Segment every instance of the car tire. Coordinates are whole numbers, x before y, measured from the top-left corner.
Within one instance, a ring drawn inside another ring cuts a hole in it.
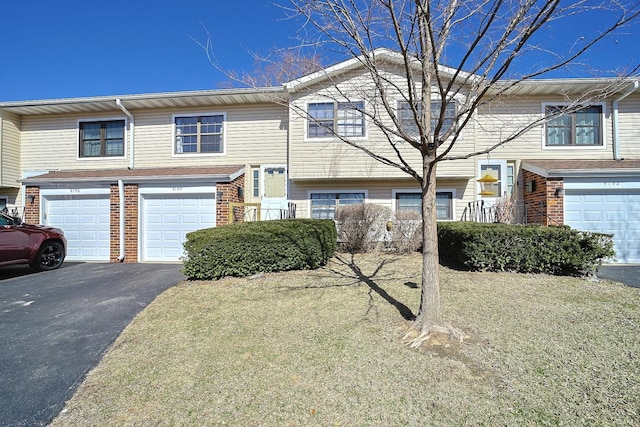
[[[46,241],[41,246],[36,257],[31,266],[34,270],[41,271],[54,270],[61,266],[64,260],[65,254],[63,245],[58,242],[52,241]]]

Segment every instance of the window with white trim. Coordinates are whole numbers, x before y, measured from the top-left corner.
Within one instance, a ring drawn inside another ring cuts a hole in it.
[[[397,107],[398,109],[398,119],[403,130],[410,135],[416,137],[419,135],[418,128],[414,114],[411,105],[408,101],[398,101]],[[445,110],[445,115],[442,130],[445,132],[452,127],[455,126],[456,116],[456,104],[454,100],[447,103]],[[438,101],[431,101],[431,133],[433,133],[440,117],[440,113],[442,106],[442,101],[436,100]],[[422,104],[419,102],[415,105],[419,116],[421,112]]]
[[[321,102],[308,104],[308,121],[307,134],[308,138],[329,138],[335,135],[346,137],[365,137],[364,102],[360,101],[358,102]]]
[[[7,207],[8,202],[8,198],[3,196],[0,196],[0,210],[5,209],[3,208]]]
[[[565,107],[561,105],[545,105],[545,114],[549,116],[557,114],[561,114],[557,117],[550,120],[545,126],[545,146],[550,147],[568,147],[603,146],[603,107],[600,105],[582,107],[578,110],[563,114],[562,111]]]
[[[174,148],[176,154],[198,153],[205,154],[220,154],[224,152],[224,128],[225,118],[224,114],[211,114],[213,115],[191,116],[179,116],[175,117],[175,144]]]
[[[79,156],[84,158],[91,157],[107,157],[124,156],[124,138],[125,120],[106,120],[103,121],[79,122],[80,145],[79,150]]]
[[[395,197],[396,211],[405,210],[410,210],[422,214],[422,195],[418,192],[396,192]],[[453,206],[454,196],[453,191],[436,191],[436,216],[437,220],[453,220]]]
[[[335,215],[335,211],[340,207],[361,203],[364,203],[365,199],[365,193],[361,192],[319,192],[319,193],[310,193],[311,205],[311,218],[318,219],[333,219]]]
[[[256,198],[260,197],[260,169],[256,167],[252,167],[252,179],[253,197]]]
[[[508,196],[512,196],[514,194],[515,186],[515,164],[513,163],[507,163],[507,184],[506,182],[507,194]]]

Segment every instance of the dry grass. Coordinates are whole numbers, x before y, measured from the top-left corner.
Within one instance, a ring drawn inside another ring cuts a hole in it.
[[[442,290],[445,318],[472,337],[460,349],[410,350],[399,341],[407,325],[403,317],[418,308],[420,259],[416,254],[408,256],[368,255],[356,256],[342,255],[318,271],[270,274],[257,279],[225,279],[214,282],[183,283],[163,294],[131,323],[52,425],[56,426],[141,425],[323,426],[488,425],[640,425],[640,308],[640,291],[613,283],[593,283],[582,279],[532,275],[457,272],[442,268]]]

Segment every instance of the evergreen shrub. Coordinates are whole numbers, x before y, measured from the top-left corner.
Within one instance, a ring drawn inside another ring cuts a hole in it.
[[[264,272],[272,272],[303,269],[314,269],[326,264],[335,252],[337,241],[335,223],[331,220],[299,219],[238,223],[195,231],[187,234],[183,272],[189,280],[204,280],[217,279],[227,276],[245,277]]]
[[[613,248],[612,235],[579,231],[566,226],[555,227],[535,225],[487,224],[466,222],[442,222],[438,224],[440,261],[478,271],[510,271],[526,273],[545,273],[557,275],[584,275],[594,272],[603,261],[615,255]]]

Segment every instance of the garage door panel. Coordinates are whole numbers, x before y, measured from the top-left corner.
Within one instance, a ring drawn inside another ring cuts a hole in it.
[[[640,263],[640,224],[638,212],[640,208],[640,189],[566,189],[565,194],[565,223],[575,229],[613,234],[614,248],[616,252],[616,262],[631,263]]]
[[[45,216],[45,224],[60,228],[64,231],[67,239],[67,260],[74,261],[108,261],[110,254],[110,206],[108,194],[87,195],[45,195],[47,210]]]
[[[204,228],[215,227],[215,192],[211,193],[185,194],[144,194],[142,198],[143,211],[142,218],[142,247],[141,254],[144,261],[179,261],[184,253],[183,245],[189,232]]]

